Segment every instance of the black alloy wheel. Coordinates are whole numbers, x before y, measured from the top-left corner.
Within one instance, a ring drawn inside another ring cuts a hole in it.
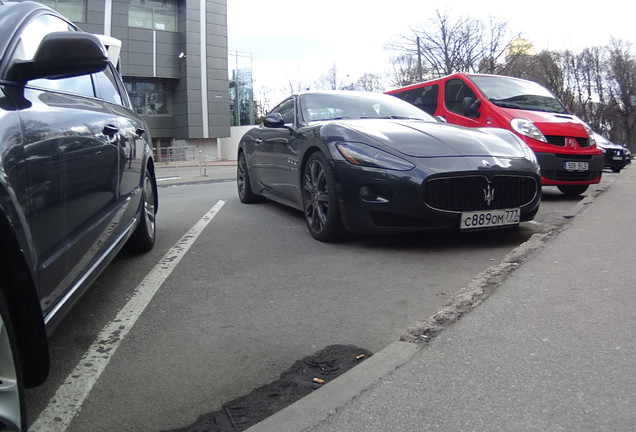
[[[238,155],[237,170],[237,186],[239,198],[242,203],[249,204],[255,203],[264,201],[262,197],[254,193],[251,187],[249,171],[243,150],[242,150]]]
[[[129,245],[134,251],[144,253],[150,251],[154,246],[156,235],[156,190],[153,175],[147,170],[146,170],[142,192],[142,200],[139,217],[139,224],[136,229],[130,240]]]
[[[325,242],[331,242],[339,240],[342,236],[344,231],[336,191],[336,180],[334,172],[323,154],[315,151],[309,158],[303,171],[302,188],[305,219],[311,235],[317,240]]]
[[[588,188],[588,185],[558,185],[557,188],[564,194],[568,196],[575,196],[583,194]]]

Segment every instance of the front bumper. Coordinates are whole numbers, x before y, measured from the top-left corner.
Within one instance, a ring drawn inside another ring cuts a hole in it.
[[[491,170],[458,170],[452,171],[443,169],[436,172],[426,172],[418,168],[405,172],[356,167],[346,163],[336,163],[340,186],[339,195],[344,225],[348,231],[359,233],[385,233],[418,231],[436,229],[459,229],[462,211],[473,211],[519,207],[521,212],[521,222],[533,219],[538,210],[541,197],[539,176],[535,172],[511,169]],[[524,193],[531,197],[524,199],[523,205],[515,205],[514,190],[503,186],[509,178],[523,177],[525,184],[532,184],[531,189]],[[494,195],[497,199],[491,203],[486,203],[484,196],[486,185],[482,189],[481,184],[490,184],[487,178],[492,180]],[[462,193],[463,187],[453,183],[465,181],[468,189]],[[493,180],[496,176],[507,177],[502,180]],[[432,181],[437,181],[436,187],[432,187]],[[458,160],[459,164],[465,165],[465,161]]]
[[[544,186],[567,185],[574,185],[595,184],[600,182],[601,177],[604,164],[604,156],[599,152],[599,154],[590,155],[543,153],[536,153],[537,159],[541,168],[542,183]],[[565,167],[566,162],[586,162],[588,165],[588,169],[583,171],[571,170],[567,170]]]

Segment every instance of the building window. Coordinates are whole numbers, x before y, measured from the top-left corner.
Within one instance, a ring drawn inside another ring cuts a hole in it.
[[[129,78],[124,78],[124,82],[134,110],[139,114],[148,115],[165,115],[171,113],[170,104],[170,86],[169,81],[160,79],[154,80],[140,80]]]
[[[138,27],[166,31],[177,32],[177,19],[178,9],[176,0],[131,0],[129,12],[129,27]]]
[[[62,14],[70,20],[74,22],[86,22],[86,0],[39,0],[40,2]]]

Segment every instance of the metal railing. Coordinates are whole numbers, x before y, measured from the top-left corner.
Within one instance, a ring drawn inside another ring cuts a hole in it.
[[[180,146],[178,147],[168,147],[159,149],[153,148],[154,158],[157,163],[172,164],[178,164],[182,163],[186,165],[198,166],[200,170],[200,175],[207,176],[207,169],[208,163],[214,162],[219,160],[217,157],[207,156],[204,151],[200,150],[195,146]]]
[[[153,149],[156,161],[161,163],[178,162],[196,162],[200,161],[200,156],[196,146],[179,146],[177,147],[168,147],[157,149]]]

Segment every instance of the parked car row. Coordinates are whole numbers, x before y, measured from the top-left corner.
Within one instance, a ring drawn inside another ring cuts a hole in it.
[[[22,387],[39,385],[47,378],[49,365],[48,336],[81,295],[124,246],[144,253],[154,246],[156,232],[157,190],[148,127],[133,110],[120,77],[99,38],[83,32],[62,16],[40,3],[1,1],[0,9],[0,430],[18,431],[27,429]]]
[[[453,74],[444,77],[387,92],[394,100],[383,95],[351,92],[305,92],[290,96],[273,109],[259,126],[248,131],[239,142],[237,179],[239,197],[243,203],[255,203],[267,198],[303,211],[311,236],[322,241],[337,241],[346,233],[390,233],[442,228],[469,230],[509,227],[533,218],[539,206],[542,185],[555,186],[567,195],[579,195],[586,191],[589,185],[599,183],[604,165],[618,173],[632,158],[625,147],[612,144],[571,113],[546,89],[534,82],[511,77],[477,74]]]

